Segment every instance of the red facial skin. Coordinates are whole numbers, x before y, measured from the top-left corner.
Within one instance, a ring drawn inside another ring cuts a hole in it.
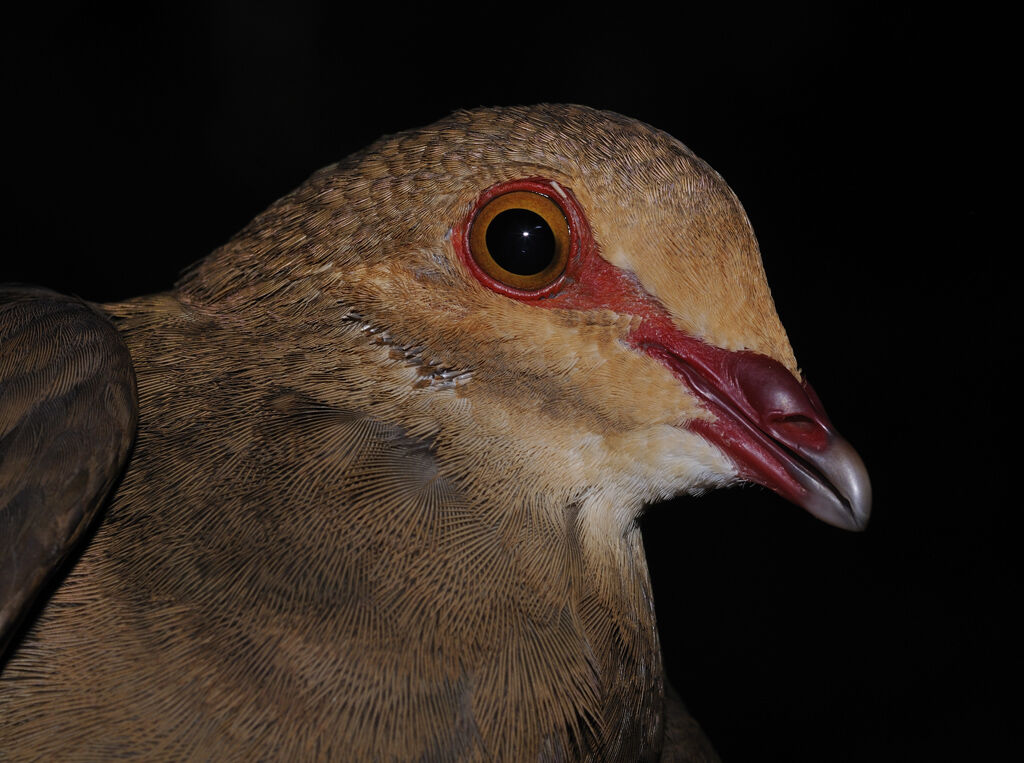
[[[715,420],[695,420],[686,427],[716,445],[732,460],[741,478],[766,486],[823,520],[844,529],[861,530],[866,526],[870,504],[870,488],[866,471],[855,451],[835,432],[816,394],[806,381],[796,379],[780,362],[755,352],[723,350],[679,331],[661,302],[644,290],[635,277],[602,258],[581,207],[570,190],[543,178],[529,178],[496,185],[483,193],[466,219],[452,234],[456,252],[471,273],[487,287],[507,297],[540,307],[579,310],[605,309],[641,318],[625,339],[630,346],[662,363],[705,404]],[[485,273],[475,262],[468,248],[468,232],[479,209],[494,197],[507,192],[524,190],[543,194],[560,205],[570,228],[570,254],[564,273],[552,283],[534,292],[506,286]]]

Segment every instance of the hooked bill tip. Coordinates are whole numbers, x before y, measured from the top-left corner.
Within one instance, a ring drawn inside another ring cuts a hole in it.
[[[872,496],[870,480],[866,467],[856,450],[842,436],[832,433],[828,444],[823,450],[798,449],[801,459],[818,474],[813,474],[808,470],[799,470],[792,475],[806,492],[806,498],[799,502],[809,513],[831,525],[850,531],[863,531],[867,526],[870,516]]]

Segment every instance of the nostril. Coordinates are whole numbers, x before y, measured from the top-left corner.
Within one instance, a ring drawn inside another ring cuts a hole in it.
[[[809,431],[818,426],[816,422],[808,416],[801,414],[778,414],[769,417],[769,422],[776,426],[781,426],[798,431]]]
[[[792,446],[809,447],[815,449],[824,448],[828,442],[828,433],[821,423],[810,417],[799,413],[774,414],[767,417],[766,424],[776,438]]]

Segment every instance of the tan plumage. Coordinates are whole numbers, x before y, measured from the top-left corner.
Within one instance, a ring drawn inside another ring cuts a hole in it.
[[[669,136],[626,118],[577,106],[465,111],[427,128],[396,135],[319,172],[187,274],[173,292],[104,306],[131,353],[138,385],[139,421],[133,453],[100,527],[0,675],[0,748],[8,757],[133,754],[144,757],[531,760],[656,758],[662,742],[664,690],[650,588],[636,518],[645,502],[733,482],[738,472],[728,455],[686,426],[714,416],[664,365],[624,342],[638,316],[609,310],[548,309],[489,290],[470,275],[456,253],[452,234],[482,191],[504,181],[541,176],[572,192],[585,212],[601,255],[662,302],[679,331],[719,348],[757,352],[799,373],[771,300],[753,233],[738,202],[718,175]]]

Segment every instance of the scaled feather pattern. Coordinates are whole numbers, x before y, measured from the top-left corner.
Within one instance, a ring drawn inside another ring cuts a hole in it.
[[[646,503],[748,480],[763,483],[834,525],[861,529],[871,500],[862,464],[835,432],[801,374],[770,296],[754,234],[738,201],[721,178],[673,137],[629,118],[574,105],[460,111],[435,125],[390,136],[317,173],[192,269],[167,293],[96,306],[41,290],[6,290],[0,392],[0,519],[17,540],[47,528],[47,552],[24,557],[20,540],[2,544],[9,648],[0,681],[0,756],[11,759],[73,757],[415,760],[714,760],[714,754],[664,682],[651,590],[637,519]],[[570,246],[564,273],[536,293],[509,288],[478,272],[465,235],[484,200],[508,187],[540,194],[564,213]],[[96,474],[78,496],[44,489],[69,467],[51,455],[15,459],[13,442],[57,438],[81,410],[104,410],[70,458]],[[86,378],[55,407],[32,363],[53,377],[73,370]],[[71,554],[73,563],[51,594],[38,575]],[[56,315],[92,341],[38,323],[37,314]]]

